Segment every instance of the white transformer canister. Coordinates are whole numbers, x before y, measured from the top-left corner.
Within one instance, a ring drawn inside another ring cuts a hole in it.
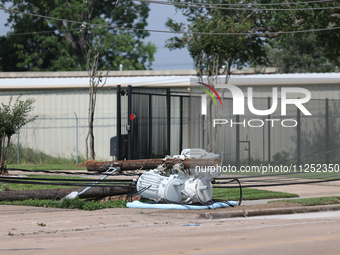
[[[145,198],[151,199],[157,201],[164,199],[174,202],[178,203],[182,200],[183,196],[181,192],[183,189],[184,182],[176,175],[171,175],[168,177],[160,175],[158,170],[151,170],[143,173],[138,180],[136,187],[138,192],[144,189],[146,190],[142,192],[141,191],[140,195]]]
[[[213,192],[213,188],[211,182],[205,178],[190,178],[185,181],[184,186],[185,193],[187,197],[191,198],[192,203],[200,203],[204,204],[212,199]]]

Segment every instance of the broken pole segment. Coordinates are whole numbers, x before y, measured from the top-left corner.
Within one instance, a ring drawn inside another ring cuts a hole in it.
[[[103,162],[93,161],[89,162],[86,166],[88,171],[98,171],[102,172],[106,171],[110,167],[119,167],[123,170],[143,170],[156,169],[160,165],[164,164],[164,166],[170,168],[179,163],[183,163],[185,169],[189,169],[198,166],[202,167],[207,166],[212,166],[216,167],[220,164],[219,159],[215,158],[201,159],[187,159],[183,160],[179,159],[169,158],[165,160],[163,159],[144,159],[136,160],[114,161],[109,161]]]
[[[76,187],[74,188],[62,188],[56,189],[34,190],[24,190],[6,191],[0,192],[0,201],[10,201],[32,199],[60,199],[64,197],[74,191],[81,192],[85,187]],[[120,187],[111,186],[113,187],[100,187],[96,186],[79,195],[79,198],[86,198],[103,197],[110,196],[127,194],[133,191],[134,187],[127,185],[124,187],[118,186]]]

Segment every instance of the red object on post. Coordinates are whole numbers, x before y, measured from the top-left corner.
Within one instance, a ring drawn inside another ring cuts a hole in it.
[[[136,118],[136,114],[130,114],[130,120],[134,120]]]

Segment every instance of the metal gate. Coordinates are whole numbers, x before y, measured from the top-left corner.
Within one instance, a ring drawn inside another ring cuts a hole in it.
[[[117,159],[138,159],[159,158],[171,154],[171,145],[176,144],[175,154],[179,154],[184,146],[188,142],[184,142],[184,137],[188,138],[189,109],[185,106],[189,106],[189,95],[185,92],[171,91],[169,86],[165,89],[150,89],[128,86],[127,90],[123,90],[119,84],[117,90],[117,148],[123,148],[117,151]],[[122,151],[124,150],[121,138],[124,132],[127,134],[126,156]],[[122,109],[126,103],[127,111],[122,115]]]

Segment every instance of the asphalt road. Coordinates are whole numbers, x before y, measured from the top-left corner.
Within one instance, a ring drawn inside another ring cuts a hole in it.
[[[332,212],[301,214],[268,216],[262,217],[209,220],[196,219],[196,214],[165,213],[155,210],[126,209],[108,209],[90,212],[84,211],[0,205],[0,254],[234,254],[336,254],[340,254],[340,211]],[[181,226],[188,223],[198,223],[202,226]]]

